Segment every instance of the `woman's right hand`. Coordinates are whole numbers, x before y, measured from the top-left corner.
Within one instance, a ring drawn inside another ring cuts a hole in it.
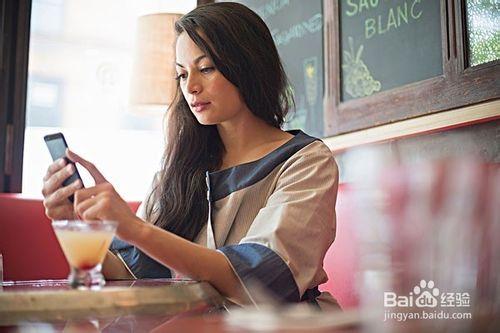
[[[75,172],[75,166],[71,163],[67,163],[65,159],[62,158],[57,160],[49,166],[46,174],[43,179],[43,184],[42,193],[44,197],[43,203],[47,217],[53,220],[73,219],[76,217],[74,210],[73,205],[68,198],[76,191],[82,187],[81,181],[77,180],[67,186],[62,187],[62,183]]]

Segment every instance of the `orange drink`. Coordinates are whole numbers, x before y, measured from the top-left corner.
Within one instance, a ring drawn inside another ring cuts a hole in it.
[[[116,230],[116,223],[109,221],[86,222],[77,220],[73,221],[54,221],[52,224],[54,231],[71,269],[69,280],[70,285],[75,288],[84,289],[90,288],[93,289],[98,288],[104,285],[105,281],[101,273],[101,266],[109,246],[112,240]]]
[[[104,231],[86,231],[66,230],[56,230],[55,232],[63,251],[68,261],[72,267],[76,267],[82,269],[90,269],[101,263],[102,263],[113,237],[114,232]]]

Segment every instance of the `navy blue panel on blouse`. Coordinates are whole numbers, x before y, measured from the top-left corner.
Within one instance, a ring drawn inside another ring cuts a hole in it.
[[[228,258],[242,282],[246,285],[258,282],[260,287],[264,287],[271,292],[275,299],[281,302],[297,302],[301,300],[298,288],[291,272],[289,268],[283,260],[273,251],[264,245],[253,243],[244,243],[242,244],[226,246],[218,249]]]
[[[221,199],[236,191],[255,184],[267,176],[279,165],[285,161],[301,149],[313,142],[320,139],[308,135],[299,130],[287,131],[295,136],[283,145],[262,158],[258,160],[219,171],[209,173],[210,185],[211,190],[210,199],[213,202]]]
[[[127,265],[137,278],[171,278],[171,271],[165,266],[159,263],[145,254],[134,246],[133,246],[126,242],[115,237],[112,242],[110,248],[112,252],[119,252],[119,253]]]

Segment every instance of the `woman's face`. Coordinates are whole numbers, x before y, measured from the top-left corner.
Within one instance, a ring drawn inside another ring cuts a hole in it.
[[[220,124],[232,120],[243,111],[249,111],[238,89],[221,74],[215,67],[211,60],[192,40],[187,33],[184,32],[179,35],[176,45],[176,67],[177,77],[184,97],[198,122],[204,125],[209,125]]]

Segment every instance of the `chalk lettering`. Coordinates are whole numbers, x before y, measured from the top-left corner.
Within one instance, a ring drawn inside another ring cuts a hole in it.
[[[376,23],[375,19],[371,18],[370,18],[366,20],[365,21],[365,37],[366,39],[370,39],[374,35],[377,33],[377,29],[375,27],[375,23]]]
[[[407,4],[405,1],[404,6],[404,10],[399,6],[397,7],[398,19],[398,26],[401,25],[401,20],[402,18],[407,25],[408,23],[408,11]]]
[[[388,16],[387,30],[389,30],[393,27],[394,29],[398,27],[394,13],[393,8],[390,8]]]
[[[350,17],[356,15],[358,11],[358,7],[357,4],[352,2],[352,0],[347,0],[347,5],[351,7],[352,9],[351,11],[347,10],[346,11],[346,15]]]
[[[421,0],[416,0],[412,3],[411,10],[411,14],[412,18],[416,20],[419,19],[422,14],[422,10],[419,11],[418,14],[415,14],[414,9],[416,4],[421,2]]]
[[[279,29],[273,29],[271,32],[273,38],[277,46],[282,45],[286,45],[290,43],[293,39],[297,39],[302,37],[309,33],[310,34],[316,33],[322,29],[323,23],[322,14],[318,13],[313,16],[307,20],[300,23],[294,25],[284,31],[280,31]]]
[[[401,4],[388,9],[385,15],[378,15],[375,17],[369,17],[364,22],[365,38],[369,39],[377,35],[381,35],[393,30],[397,29],[402,25],[411,23],[410,18],[414,21],[420,19],[423,14],[423,9],[417,6],[421,4],[421,0],[412,0],[410,7],[407,1],[405,1]]]
[[[357,3],[352,0],[347,0],[346,3],[349,7],[345,12],[347,16],[351,17],[364,11],[378,7],[379,3],[379,0],[358,0]]]
[[[274,15],[275,15],[285,7],[289,5],[289,0],[274,0],[262,6],[257,8],[256,11],[262,19],[265,19]]]

